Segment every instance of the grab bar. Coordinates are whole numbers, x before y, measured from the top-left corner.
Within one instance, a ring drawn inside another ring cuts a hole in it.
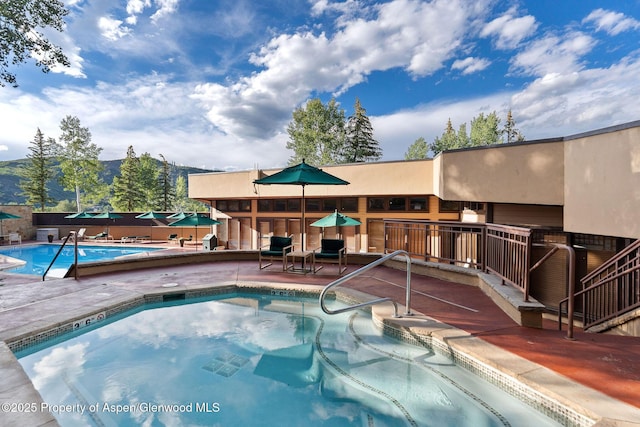
[[[78,245],[76,235],[76,231],[70,231],[66,239],[63,239],[63,243],[60,247],[53,259],[42,276],[42,281],[45,281],[46,276],[49,271],[55,262],[57,258],[66,244],[73,235],[74,239],[74,266],[75,278],[77,281],[77,274],[78,252]]]
[[[398,250],[366,265],[355,271],[335,280],[326,286],[321,292],[319,298],[319,302],[321,307],[324,312],[331,315],[338,314],[363,307],[377,304],[388,301],[392,302],[394,306],[394,317],[399,318],[397,303],[388,297],[381,298],[339,309],[331,310],[326,307],[324,299],[329,290],[340,285],[372,268],[377,266],[385,262],[390,259],[400,255],[404,255],[406,259],[407,265],[406,269],[407,273],[406,278],[406,309],[405,316],[411,316],[410,306],[411,292],[410,288],[411,278],[411,259],[407,251],[402,250]]]

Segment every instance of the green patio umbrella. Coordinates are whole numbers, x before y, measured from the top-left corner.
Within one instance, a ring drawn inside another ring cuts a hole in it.
[[[340,213],[336,209],[333,213],[314,222],[309,225],[316,227],[323,227],[323,236],[324,234],[324,228],[331,227],[335,227],[337,228],[345,226],[352,226],[361,225],[361,222],[357,220]]]
[[[114,220],[118,219],[123,218],[121,215],[110,212],[108,211],[92,216],[92,219],[105,219]],[[107,237],[109,234],[109,222],[107,222]]]
[[[85,219],[92,218],[95,216],[85,211],[81,211],[83,212],[80,212],[68,215],[63,218],[74,219]]]
[[[170,219],[178,220],[183,219],[192,214],[185,214],[185,213],[181,211],[170,215],[165,218]]]
[[[203,216],[196,214],[192,214],[185,217],[169,224],[169,226],[190,227],[196,227],[196,243],[197,241],[197,232],[198,226],[208,226],[222,224],[220,222],[211,218],[207,216]]]
[[[311,226],[320,227],[331,227],[352,226],[361,225],[361,222],[357,220],[340,213],[336,209],[333,213],[310,224]]]
[[[154,220],[163,219],[167,218],[166,217],[166,216],[157,212],[153,211],[149,211],[142,214],[135,216],[135,218],[140,219],[150,219],[151,221],[150,228],[151,226],[150,236],[150,240],[152,236],[152,230],[154,222]]]
[[[13,214],[7,213],[9,212],[0,211],[0,235],[4,235],[2,228],[2,226],[3,220],[8,219],[17,219],[22,217]]]
[[[348,182],[326,172],[319,168],[306,164],[303,158],[302,163],[286,168],[281,171],[266,177],[254,180],[254,184],[271,185],[298,185],[302,187],[301,226],[301,246],[304,251],[305,215],[305,186],[310,185],[348,185]]]

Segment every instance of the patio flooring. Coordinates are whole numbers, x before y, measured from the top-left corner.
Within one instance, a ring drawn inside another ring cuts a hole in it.
[[[479,288],[412,274],[412,310],[456,328],[514,355],[545,368],[562,377],[600,393],[611,400],[601,399],[593,405],[604,405],[605,411],[609,402],[615,402],[606,425],[640,425],[640,338],[600,334],[585,333],[577,327],[574,331],[575,340],[566,340],[566,327],[560,332],[554,320],[545,320],[542,329],[521,327],[505,314]],[[200,264],[148,269],[74,279],[54,279],[43,282],[37,277],[11,274],[0,272],[0,340],[4,340],[33,323],[55,318],[107,299],[130,298],[132,293],[140,294],[161,291],[164,285],[171,283],[186,288],[238,283],[269,283],[324,286],[334,280],[336,266],[327,266],[316,274],[305,275],[282,272],[281,266],[275,264],[265,270],[258,270],[257,261],[222,261]],[[401,305],[405,300],[405,272],[385,267],[377,267],[349,282],[346,287],[382,297],[391,297]],[[0,414],[0,425],[23,425],[20,417],[7,418],[7,414]],[[12,395],[6,382],[0,389],[0,400],[5,403]],[[174,248],[176,252],[193,249]],[[357,266],[349,266],[348,272],[355,270]]]

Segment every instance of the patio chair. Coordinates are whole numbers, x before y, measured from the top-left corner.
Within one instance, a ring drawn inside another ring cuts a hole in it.
[[[347,268],[347,254],[344,240],[340,239],[321,239],[321,247],[314,250],[313,253],[314,261],[315,265],[322,263],[332,263],[338,265],[338,275],[341,275]],[[321,265],[315,268],[314,272],[315,272],[325,267]]]
[[[175,234],[170,234],[167,239],[170,242],[178,242],[178,235],[177,233]]]
[[[286,269],[286,255],[293,250],[292,237],[270,236],[270,245],[260,248],[259,253],[259,268],[262,269],[266,268],[273,264],[273,260],[282,260],[283,268],[284,272]],[[263,265],[263,262],[269,261],[268,264]]]
[[[12,244],[12,242],[16,242],[19,244],[21,244],[21,235],[18,233],[9,233],[8,242],[10,244]]]
[[[107,233],[103,231],[104,232],[99,233],[94,236],[86,236],[87,239],[96,240],[107,239],[108,237]]]

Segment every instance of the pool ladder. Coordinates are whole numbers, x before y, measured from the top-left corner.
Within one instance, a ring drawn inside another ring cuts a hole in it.
[[[78,247],[76,235],[78,233],[75,231],[70,231],[67,237],[63,239],[63,242],[59,249],[42,276],[42,281],[45,281],[46,276],[49,271],[55,262],[57,258],[65,246],[71,238],[73,238],[74,244],[74,276],[77,281],[77,275],[78,253]]]
[[[407,251],[402,250],[398,250],[362,267],[355,271],[337,279],[326,286],[321,292],[319,298],[320,305],[323,311],[328,314],[339,314],[348,311],[389,301],[394,305],[394,318],[403,317],[398,314],[398,304],[389,297],[381,298],[358,304],[353,305],[343,308],[332,310],[326,307],[325,302],[325,297],[329,290],[338,286],[385,262],[390,259],[400,255],[404,255],[406,262],[406,311],[403,316],[412,316],[410,307],[411,291],[411,259]]]

